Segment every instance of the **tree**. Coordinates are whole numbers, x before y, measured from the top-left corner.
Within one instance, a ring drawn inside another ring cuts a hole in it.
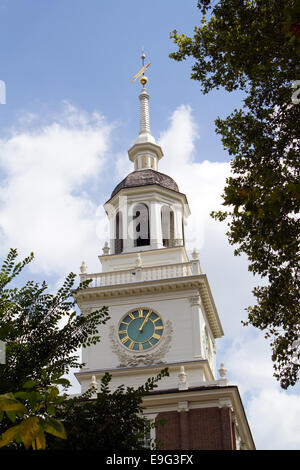
[[[73,288],[76,276],[72,272],[68,275],[63,285],[56,294],[45,293],[48,285],[44,282],[40,285],[31,281],[21,288],[15,287],[8,287],[28,264],[33,260],[33,254],[16,264],[17,250],[11,249],[0,270],[0,339],[5,343],[6,355],[5,364],[0,364],[0,394],[20,391],[24,383],[30,380],[39,380],[41,385],[46,386],[50,384],[53,374],[67,374],[73,366],[79,368],[83,366],[78,360],[78,350],[81,346],[85,347],[91,344],[96,344],[100,339],[99,326],[108,320],[108,308],[104,307],[87,315],[79,314],[75,311],[76,301],[71,297],[74,293]],[[87,287],[88,281],[78,287],[77,291]]]
[[[40,285],[31,281],[20,287],[8,287],[33,259],[33,254],[16,264],[17,250],[11,249],[0,271],[0,340],[5,343],[6,353],[5,362],[0,360],[0,448],[8,445],[10,449],[30,448],[35,449],[45,449],[47,432],[47,449],[75,449],[122,450],[143,448],[146,435],[150,428],[150,424],[142,415],[142,400],[144,395],[155,388],[158,380],[169,373],[165,369],[136,390],[130,387],[121,386],[111,394],[109,387],[111,376],[107,373],[102,379],[100,392],[96,399],[91,399],[93,390],[74,398],[59,394],[58,385],[68,388],[70,382],[61,376],[68,373],[71,367],[81,368],[85,365],[78,361],[77,351],[79,347],[95,344],[100,340],[99,327],[108,321],[108,308],[104,307],[86,315],[75,313],[76,302],[73,297],[78,291],[86,288],[90,281],[85,282],[74,290],[75,277],[73,273],[69,274],[61,289],[55,294],[46,293],[47,286],[45,282]]]
[[[144,396],[155,388],[161,378],[169,375],[168,370],[164,369],[155,377],[149,378],[144,385],[137,388],[120,386],[112,393],[109,387],[111,375],[107,373],[101,378],[100,390],[97,394],[92,388],[80,396],[71,398],[64,402],[58,414],[58,418],[63,422],[67,432],[67,440],[49,439],[49,450],[82,450],[113,451],[140,450],[145,448],[145,439],[150,433],[151,427],[163,425],[163,419],[151,424],[143,415],[142,401]],[[152,442],[152,447],[157,443]]]
[[[62,439],[66,439],[66,433],[63,423],[55,418],[56,411],[56,407],[61,405],[66,398],[65,396],[60,396],[57,385],[68,385],[69,381],[63,378],[54,376],[50,378],[53,385],[41,388],[39,380],[30,380],[23,385],[23,390],[13,393],[12,392],[0,395],[0,423],[5,417],[14,424],[4,431],[0,437],[0,447],[9,446],[13,443],[15,450],[22,443],[26,449],[41,450],[46,449],[46,439],[45,432]]]
[[[249,270],[267,280],[266,285],[256,287],[253,292],[256,298],[256,305],[248,307],[248,321],[243,324],[250,324],[266,332],[265,337],[270,339],[275,376],[283,388],[294,385],[298,379],[300,352],[297,346],[300,332],[299,291],[299,165],[300,105],[297,91],[293,89],[300,79],[300,0],[220,0],[216,2],[209,0],[198,0],[198,7],[202,13],[201,26],[196,26],[192,38],[174,31],[170,34],[179,49],[169,56],[178,61],[191,57],[195,59],[192,69],[191,78],[200,82],[203,93],[222,87],[227,91],[242,90],[245,95],[243,108],[234,110],[226,119],[216,119],[216,132],[221,135],[224,147],[232,158],[231,163],[232,176],[227,179],[223,197],[223,205],[228,209],[211,214],[215,219],[228,222],[229,230],[227,234],[230,244],[236,245],[235,255],[246,254],[249,260]]]
[[[44,431],[48,432],[52,429],[49,423],[54,423],[55,403],[60,403],[63,397],[58,397],[56,383],[67,385],[65,380],[58,377],[69,372],[72,367],[80,368],[84,365],[78,361],[78,349],[100,341],[99,326],[108,320],[108,308],[104,307],[86,315],[75,313],[76,301],[71,297],[75,292],[87,287],[89,280],[73,290],[76,274],[70,273],[56,294],[45,293],[48,285],[44,282],[40,285],[29,280],[23,287],[9,287],[21,272],[33,260],[33,254],[17,263],[17,250],[11,249],[0,271],[0,339],[5,345],[5,361],[0,361],[0,392],[2,396],[0,402],[0,433],[2,437],[1,446],[7,444],[11,441],[23,442],[25,446],[43,447],[45,443]],[[32,390],[23,390],[26,383],[35,384]],[[23,400],[16,412],[14,408],[19,400]],[[49,404],[49,399],[54,402]],[[15,424],[12,428],[11,421]],[[16,402],[14,406],[11,400]]]

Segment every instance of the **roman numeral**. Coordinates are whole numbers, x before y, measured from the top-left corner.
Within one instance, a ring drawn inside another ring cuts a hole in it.
[[[156,334],[152,334],[154,335],[152,337],[159,340],[160,339],[160,335]]]

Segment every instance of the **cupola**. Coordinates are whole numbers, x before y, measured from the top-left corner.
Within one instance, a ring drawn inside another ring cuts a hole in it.
[[[115,255],[141,251],[184,246],[184,223],[190,212],[185,195],[180,192],[177,184],[171,177],[158,171],[158,162],[163,156],[163,152],[160,146],[156,144],[155,138],[150,134],[149,95],[145,87],[148,81],[144,72],[150,64],[144,65],[145,54],[142,54],[143,68],[136,74],[135,79],[141,76],[140,81],[142,88],[139,98],[140,104],[140,127],[139,134],[133,145],[128,151],[129,159],[134,163],[134,170],[123,179],[114,189],[109,200],[104,206],[110,221],[111,255]]]

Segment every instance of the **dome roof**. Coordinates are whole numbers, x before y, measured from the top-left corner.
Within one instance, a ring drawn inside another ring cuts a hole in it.
[[[179,189],[175,181],[169,176],[154,170],[150,169],[146,169],[142,170],[138,170],[131,173],[123,180],[116,186],[111,195],[111,198],[117,194],[120,190],[126,188],[143,186],[156,184],[165,188],[173,190],[179,193]]]

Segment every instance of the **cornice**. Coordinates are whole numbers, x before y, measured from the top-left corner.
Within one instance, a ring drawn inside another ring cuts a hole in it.
[[[199,275],[188,276],[169,279],[164,279],[153,281],[134,282],[125,284],[119,284],[100,287],[87,288],[75,294],[74,294],[79,306],[82,307],[82,303],[86,301],[100,300],[105,302],[105,300],[113,297],[137,295],[150,294],[148,293],[157,294],[161,292],[172,292],[182,290],[187,290],[195,289],[199,291],[204,309],[212,332],[215,338],[222,337],[224,333],[222,327],[216,308],[211,292],[207,278],[204,273]]]
[[[111,368],[101,369],[87,369],[89,370],[82,369],[74,375],[79,379],[83,379],[86,377],[90,378],[90,376],[95,375],[96,377],[104,375],[104,373],[108,372],[114,377],[128,377],[128,374],[133,375],[139,375],[144,374],[151,375],[156,374],[163,368],[167,367],[171,371],[178,371],[179,366],[184,366],[188,371],[193,369],[198,370],[203,368],[205,376],[209,380],[213,380],[212,372],[207,359],[196,359],[198,360],[186,361],[181,361],[170,363],[162,363],[150,365],[144,365],[132,367],[121,367],[110,369]]]
[[[157,156],[159,160],[163,157],[163,152],[160,146],[153,142],[143,142],[141,143],[135,143],[128,151],[129,158],[132,162],[134,160],[134,156],[138,153],[142,151],[149,150],[154,152]]]

